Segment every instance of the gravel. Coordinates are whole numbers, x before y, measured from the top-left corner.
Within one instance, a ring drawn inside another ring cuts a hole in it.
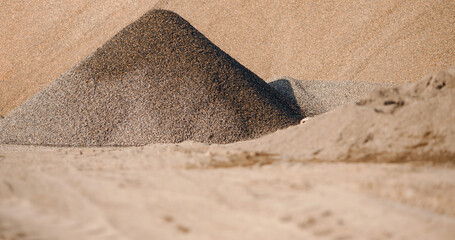
[[[51,84],[17,108],[0,123],[0,143],[60,146],[135,146],[153,143],[175,143],[187,140],[209,143],[225,143],[254,138],[298,123],[302,116],[297,106],[289,101],[256,75],[247,69],[216,46],[177,14],[163,10],[152,10],[125,28],[84,60],[58,78]]]
[[[288,76],[278,76],[268,80],[269,84],[287,98],[291,103],[296,104],[300,107],[303,115],[309,117],[322,114],[334,109],[339,106],[357,101],[363,97],[365,97],[371,92],[380,88],[387,88],[399,86],[394,83],[370,82],[348,81],[332,81],[310,80],[297,80]]]

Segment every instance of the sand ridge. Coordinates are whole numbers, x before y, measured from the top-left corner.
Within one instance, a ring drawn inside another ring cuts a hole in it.
[[[452,109],[455,104],[455,67],[450,69],[429,75],[416,82],[392,88],[383,88],[372,92],[368,96],[357,101],[339,107],[325,114],[317,116],[309,121],[294,127],[279,131],[256,140],[233,144],[244,149],[281,154],[296,159],[310,159],[330,161],[364,161],[397,162],[417,161],[430,162],[453,162],[455,158],[455,114]]]

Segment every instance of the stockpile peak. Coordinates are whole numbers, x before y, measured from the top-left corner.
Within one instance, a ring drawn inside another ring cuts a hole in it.
[[[212,43],[186,21],[175,13],[164,10],[152,10],[122,30],[93,53],[16,109],[0,123],[0,143],[64,146],[140,145],[152,143],[174,143],[189,140],[210,143],[228,143],[257,137],[298,123],[302,117],[298,107],[286,100],[265,82]]]

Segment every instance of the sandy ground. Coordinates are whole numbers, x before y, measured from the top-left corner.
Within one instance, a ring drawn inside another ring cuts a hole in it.
[[[368,157],[359,157],[357,162],[316,160],[300,148],[310,146],[312,156],[321,154],[330,160],[330,152],[319,151],[319,144],[334,143],[332,150],[338,151],[366,144],[370,152],[390,138],[398,144],[389,146],[396,151],[407,150],[409,143],[427,151],[453,150],[453,90],[427,101],[411,96],[395,101],[396,95],[388,93],[361,106],[349,105],[304,123],[310,128],[297,126],[257,140],[227,145],[208,145],[190,142],[170,145],[159,144],[142,147],[114,148],[55,148],[0,145],[0,240],[25,239],[330,239],[452,239],[455,234],[455,166],[452,158],[441,161],[422,158],[394,163],[372,163]],[[5,115],[94,50],[128,24],[153,7],[168,8],[180,14],[217,45],[264,79],[284,74],[303,80],[343,80],[389,82],[416,81],[426,74],[444,69],[454,63],[455,29],[455,2],[449,0],[415,1],[338,1],[330,3],[323,1],[255,1],[154,1],[142,0],[120,1],[28,1],[2,1],[0,24],[0,114]],[[370,123],[376,134],[371,138],[367,128],[356,128],[352,123]],[[374,123],[364,111],[373,109],[382,115]],[[426,132],[426,128],[448,137],[440,139]],[[351,109],[359,115],[343,115],[344,109]],[[419,108],[428,110],[422,118],[418,117]],[[454,89],[453,81],[441,90]],[[292,154],[277,154],[274,149]],[[306,137],[317,136],[319,142]],[[341,125],[335,125],[338,115]],[[356,148],[357,153],[362,154],[362,148]],[[423,139],[428,142],[411,142]],[[410,139],[400,141],[403,136]]]
[[[447,68],[455,62],[455,4],[453,0],[359,1],[262,1],[220,0],[216,1],[132,0],[126,1],[104,0],[97,1],[75,0],[70,2],[41,0],[27,1],[3,0],[0,9],[0,82],[0,114],[5,115],[88,55],[119,31],[151,8],[156,7],[172,10],[181,15],[218,46],[265,80],[280,75],[288,75],[297,79],[310,80],[344,80],[387,82],[400,82],[419,79],[428,73]]]
[[[356,103],[349,103],[301,124],[257,139],[225,145],[210,145],[192,142],[177,144],[157,144],[140,147],[114,148],[60,148],[0,145],[0,239],[292,239],[452,239],[455,234],[455,170],[452,122],[455,117],[450,111],[454,97],[455,78],[452,69],[431,75],[411,85],[387,90],[379,90]],[[390,102],[398,97],[403,104],[383,106],[383,102]],[[444,160],[439,153],[451,153]]]
[[[354,163],[294,161],[276,156],[264,159],[265,153],[247,152],[224,146],[211,146],[195,143],[184,143],[179,145],[156,145],[138,148],[96,148],[74,149],[64,148],[0,147],[0,239],[117,239],[395,239],[453,239],[455,232],[455,171],[454,165]]]

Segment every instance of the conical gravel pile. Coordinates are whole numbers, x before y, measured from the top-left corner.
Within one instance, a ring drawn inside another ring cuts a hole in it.
[[[151,143],[174,143],[189,140],[210,143],[227,143],[257,137],[297,123],[302,117],[297,106],[284,99],[279,93],[258,77],[212,43],[186,21],[174,13],[163,10],[152,10],[125,28],[88,57],[16,109],[0,123],[0,143],[60,146],[143,145]]]

